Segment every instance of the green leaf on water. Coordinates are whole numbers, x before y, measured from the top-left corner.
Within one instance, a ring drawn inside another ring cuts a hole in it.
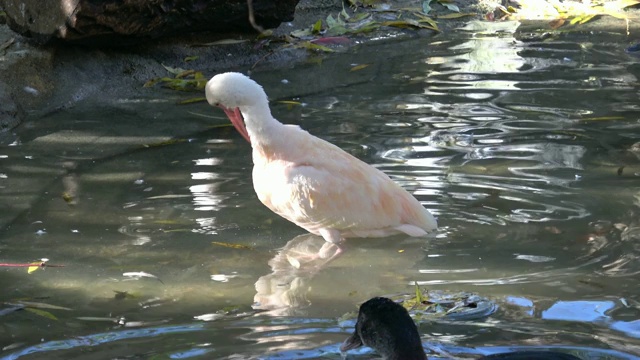
[[[319,34],[322,29],[322,19],[321,21],[320,19],[316,21],[312,27],[311,31],[313,35],[314,34]]]
[[[175,74],[175,77],[176,79],[185,78],[189,76],[193,75],[197,72],[195,70],[189,69],[190,70],[185,70],[177,74]]]
[[[49,312],[44,310],[26,307],[24,310],[49,319],[56,321],[58,321],[58,319],[56,316]]]
[[[297,48],[302,48],[313,51],[332,52],[336,52],[332,49],[321,45],[315,44],[309,41],[303,41],[305,42],[300,42],[294,45]]]
[[[144,83],[143,87],[152,87],[156,84],[161,81],[161,78],[153,78],[155,79],[151,79]]]
[[[416,280],[415,284],[416,302],[418,303],[422,303],[423,301],[422,293],[418,285],[417,281]]]
[[[422,2],[422,11],[424,14],[428,14],[432,9],[430,5],[433,0],[426,0]]]
[[[434,30],[439,31],[439,29],[435,20],[428,16],[423,15],[419,13],[414,13],[415,16],[419,18],[418,22],[421,23],[426,23]]]
[[[337,21],[330,13],[326,18],[327,27],[329,28],[329,29],[338,25],[339,25],[338,19]]]
[[[194,74],[194,78],[196,81],[196,88],[199,89],[204,89],[208,80],[203,74],[202,72],[197,72]]]
[[[387,21],[381,23],[381,25],[402,28],[417,28],[428,29],[432,30],[439,31],[439,29],[430,25],[421,23],[421,22],[412,19],[403,20]]]
[[[331,36],[337,36],[346,34],[351,32],[350,30],[345,27],[341,25],[337,25],[333,27],[332,27],[327,30],[326,35]]]
[[[375,21],[370,21],[357,28],[350,31],[350,33],[356,34],[370,32],[379,29],[380,25],[381,24]]]
[[[200,57],[198,56],[187,56],[189,57],[185,57],[184,60],[186,62],[190,62],[198,59]]]
[[[177,68],[170,67],[163,64],[161,64],[168,72],[174,75],[177,75],[186,71],[185,69]]]
[[[369,17],[370,17],[370,13],[365,12],[361,12],[352,16],[349,20],[349,22],[354,23],[361,21]]]
[[[340,15],[346,20],[348,20],[350,17],[348,13],[347,13],[345,8],[344,6],[344,2],[342,2],[342,12],[341,10]]]
[[[448,9],[455,12],[460,12],[460,10],[458,6],[457,5],[445,2],[439,2]]]
[[[298,38],[307,37],[312,35],[311,29],[307,28],[308,29],[304,29],[296,30],[290,33],[291,36]]]

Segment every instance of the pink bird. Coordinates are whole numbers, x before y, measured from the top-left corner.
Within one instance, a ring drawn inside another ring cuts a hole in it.
[[[416,199],[381,171],[365,163],[332,144],[312,135],[295,125],[285,125],[272,117],[266,94],[261,86],[243,74],[230,72],[217,75],[208,81],[205,91],[208,103],[222,108],[233,125],[252,147],[254,189],[260,201],[275,213],[314,234],[322,236],[327,242],[338,243],[349,237],[382,237],[403,233],[413,237],[422,236],[437,228],[436,221],[430,212]]]

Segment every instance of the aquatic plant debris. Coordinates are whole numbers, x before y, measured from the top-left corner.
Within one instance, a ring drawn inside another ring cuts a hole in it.
[[[561,2],[545,0],[530,0],[519,2],[519,7],[515,8],[511,7],[507,8],[499,6],[494,12],[486,15],[486,18],[490,20],[507,19],[549,19],[549,26],[554,30],[566,25],[572,26],[584,24],[599,16],[606,15],[625,20],[630,20],[624,10],[625,8],[640,4],[640,0],[593,1],[591,2],[585,2],[567,1]]]
[[[0,263],[0,267],[28,267],[27,272],[30,274],[40,268],[51,267],[63,267],[66,265],[61,265],[45,264],[50,260],[46,258],[43,258],[38,261],[33,262],[29,263]]]
[[[448,10],[456,12],[460,12],[460,11],[459,7],[450,0],[426,0],[422,2],[422,9],[423,13],[428,14],[432,9],[431,5],[435,3],[436,3],[448,9]]]
[[[222,46],[254,42],[253,49],[274,48],[253,64],[252,69],[266,58],[279,51],[286,49],[302,49],[321,55],[308,58],[309,63],[321,64],[323,55],[334,53],[357,43],[356,37],[362,34],[378,31],[386,31],[391,28],[419,31],[441,31],[436,20],[453,20],[481,15],[474,13],[462,13],[459,6],[452,0],[428,0],[404,2],[391,2],[380,0],[349,0],[346,9],[344,3],[342,10],[316,20],[306,28],[298,29],[284,35],[275,36],[272,30],[263,31],[253,39],[243,38],[232,38],[194,45],[192,46]],[[578,26],[594,19],[601,15],[607,15],[629,21],[625,8],[640,4],[640,0],[590,1],[592,2],[542,0],[528,0],[524,1],[512,1],[505,5],[496,4],[492,11],[485,14],[485,18],[491,21],[505,19],[548,19],[550,29],[557,29],[563,26]],[[159,84],[163,87],[179,91],[201,91],[206,84],[207,79],[199,70],[174,67],[161,64],[171,76],[154,78],[147,81],[143,87],[151,87]],[[181,100],[178,104],[189,104],[203,101],[202,97]],[[196,60],[197,56],[186,56],[183,62],[188,63]],[[637,50],[632,45],[626,52],[634,54]]]
[[[388,296],[388,297],[404,306],[412,315],[416,321],[431,320],[444,317],[450,320],[468,320],[488,317],[497,310],[497,305],[492,301],[475,293],[465,292],[449,292],[438,290],[432,290],[420,289],[416,283],[414,295],[405,294]]]
[[[249,250],[253,250],[255,249],[250,246],[249,246],[241,244],[234,244],[230,243],[213,241],[212,244],[215,245],[229,248],[238,249]]]
[[[142,87],[151,87],[159,83],[164,87],[180,91],[202,91],[206,85],[207,79],[202,72],[191,69],[184,69],[176,67],[172,67],[162,64],[161,65],[166,69],[169,74],[173,75],[173,77],[168,77],[154,78],[147,81]]]
[[[70,308],[39,302],[35,302],[23,300],[17,300],[13,302],[6,302],[2,304],[9,307],[0,310],[0,316],[6,315],[20,310],[24,310],[37,315],[43,317],[56,321],[59,319],[56,316],[47,310],[62,310],[69,311],[73,310]]]

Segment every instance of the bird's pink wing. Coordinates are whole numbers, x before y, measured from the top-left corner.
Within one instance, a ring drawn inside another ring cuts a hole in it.
[[[417,200],[389,178],[386,174],[350,155],[334,145],[305,133],[304,141],[298,144],[297,157],[287,163],[283,181],[273,181],[282,185],[271,189],[267,198],[261,196],[261,200],[274,211],[309,231],[314,232],[321,228],[329,228],[341,230],[362,231],[391,228],[406,224],[414,225],[426,230],[435,229],[435,220]],[[259,197],[261,192],[256,187]]]

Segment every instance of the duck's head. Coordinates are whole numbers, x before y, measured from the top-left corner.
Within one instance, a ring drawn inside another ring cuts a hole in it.
[[[268,101],[267,96],[262,87],[257,83],[248,77],[240,73],[229,72],[216,75],[207,82],[205,89],[205,95],[209,104],[213,106],[218,106],[222,108],[234,126],[246,140],[251,142],[240,109],[257,106],[264,107],[268,110]]]
[[[423,349],[419,333],[415,324],[404,307],[387,298],[381,297],[376,297],[367,301],[360,306],[358,317],[354,333],[341,344],[340,350],[345,351],[357,348],[364,345],[372,348],[385,359],[423,360],[427,359]]]

